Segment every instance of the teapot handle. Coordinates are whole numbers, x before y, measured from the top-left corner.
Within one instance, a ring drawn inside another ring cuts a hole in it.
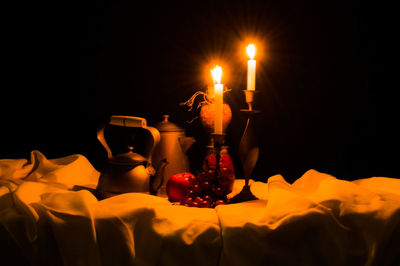
[[[150,133],[151,137],[147,139],[146,148],[143,155],[148,161],[150,164],[151,162],[152,153],[160,140],[160,133],[156,128],[152,127],[148,127],[146,119],[140,117],[126,116],[111,116],[109,124],[118,126],[129,127],[133,127],[142,128],[146,130]],[[104,125],[97,130],[97,138],[102,145],[106,149],[108,158],[112,158],[112,153],[110,148],[105,139],[104,134],[104,130],[106,125]]]
[[[151,164],[152,158],[152,154],[155,148],[158,144],[160,141],[160,134],[157,128],[151,127],[146,126],[142,128],[146,129],[150,134],[151,136],[152,137],[147,139],[146,148],[144,152],[143,151],[143,156],[148,159],[149,164]]]
[[[107,156],[109,160],[112,156],[112,153],[110,148],[107,143],[104,136],[104,130],[106,125],[102,125],[97,131],[97,138],[99,141],[103,146],[106,150],[107,152]]]

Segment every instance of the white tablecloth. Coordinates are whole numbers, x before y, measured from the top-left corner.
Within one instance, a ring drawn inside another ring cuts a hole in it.
[[[95,188],[99,174],[82,154],[49,160],[38,151],[33,151],[30,159],[0,159],[0,224],[3,228],[0,239],[12,239],[20,253],[31,263],[40,265],[151,265],[393,265],[400,254],[400,179],[377,177],[356,180],[351,182],[338,179],[330,175],[310,170],[292,184],[287,183],[281,175],[266,178],[264,182],[251,182],[251,189],[259,200],[236,204],[218,206],[214,209],[194,208],[172,205],[167,199],[139,193],[129,193],[98,201],[89,190]],[[234,193],[239,191],[243,185],[243,180],[235,180]]]

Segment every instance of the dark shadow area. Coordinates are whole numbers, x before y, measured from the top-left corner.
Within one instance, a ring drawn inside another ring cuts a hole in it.
[[[396,156],[399,142],[397,88],[394,39],[398,32],[394,7],[381,3],[370,3],[363,1],[237,1],[168,1],[138,5],[135,1],[102,1],[84,2],[68,8],[58,3],[45,12],[36,6],[37,13],[28,12],[29,7],[9,7],[17,15],[7,34],[9,65],[2,99],[1,114],[2,122],[0,144],[0,158],[28,158],[30,150],[37,149],[50,158],[79,153],[87,157],[96,168],[102,170],[107,155],[96,138],[96,130],[112,115],[132,115],[146,118],[150,126],[162,121],[163,114],[170,114],[171,121],[186,129],[187,136],[193,136],[198,140],[189,151],[193,168],[199,167],[203,158],[207,137],[198,119],[191,124],[186,123],[198,115],[198,110],[190,112],[179,104],[208,85],[208,65],[220,60],[226,72],[222,82],[231,90],[224,99],[231,105],[233,117],[228,130],[227,141],[240,177],[241,171],[236,150],[247,119],[239,110],[246,107],[242,90],[246,88],[246,60],[244,46],[248,40],[255,39],[260,45],[257,60],[256,108],[262,112],[257,119],[257,136],[260,146],[260,157],[254,173],[255,180],[281,173],[289,182],[297,179],[308,169],[313,168],[347,180],[375,176],[400,177],[400,172]]]

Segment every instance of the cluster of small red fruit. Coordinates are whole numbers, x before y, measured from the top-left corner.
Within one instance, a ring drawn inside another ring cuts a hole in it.
[[[227,196],[232,190],[233,184],[235,177],[233,165],[230,155],[226,152],[221,154],[218,159],[215,153],[211,153],[207,155],[202,167],[202,169],[197,176],[190,173],[180,173],[175,175],[170,178],[167,184],[167,193],[170,201],[175,202],[179,202],[179,204],[190,207],[213,208],[216,206],[229,203]]]

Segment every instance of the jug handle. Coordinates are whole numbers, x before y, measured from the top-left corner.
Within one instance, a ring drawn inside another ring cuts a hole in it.
[[[109,160],[112,156],[112,153],[110,148],[107,143],[104,136],[104,130],[106,125],[102,125],[97,131],[97,138],[99,141],[103,146],[106,150],[107,152],[107,156]]]

